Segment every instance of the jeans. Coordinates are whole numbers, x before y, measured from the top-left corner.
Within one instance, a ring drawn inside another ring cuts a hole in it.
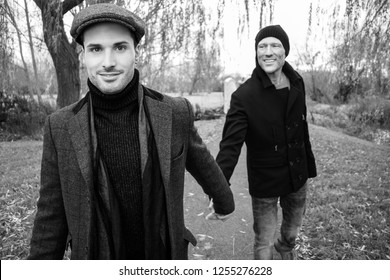
[[[280,197],[280,204],[283,216],[281,227],[281,237],[274,243],[274,238],[277,226],[277,213],[278,209],[277,204],[279,197],[265,198],[257,198],[252,196],[252,203],[254,223],[253,228],[255,233],[254,252],[254,258],[264,260],[273,260],[273,246],[275,246],[276,251],[281,254],[282,259],[296,259],[296,253],[294,249],[295,245],[295,241],[300,227],[302,223],[302,219],[305,211],[306,204],[307,182],[305,185],[296,192],[285,195]]]

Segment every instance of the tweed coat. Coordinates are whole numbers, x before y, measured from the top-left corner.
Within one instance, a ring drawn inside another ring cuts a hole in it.
[[[314,156],[312,152],[306,116],[306,107],[304,83],[301,77],[286,61],[282,69],[291,82],[285,114],[280,114],[280,100],[275,87],[265,73],[258,64],[250,78],[232,94],[231,105],[226,117],[222,139],[220,143],[220,151],[216,159],[229,182],[244,142],[247,148],[247,166],[249,186],[249,191],[252,196],[260,198],[265,197],[276,197],[296,191],[304,185],[308,178],[315,177],[317,173]]]
[[[45,124],[41,173],[41,186],[37,212],[32,235],[29,259],[62,259],[69,237],[71,241],[71,259],[89,259],[91,230],[91,207],[92,173],[91,152],[87,105],[84,98],[79,102],[62,109],[49,116]],[[186,168],[201,186],[206,194],[213,198],[215,211],[220,214],[228,214],[234,211],[233,195],[223,174],[200,137],[194,125],[194,119],[191,105],[186,99],[168,97],[143,86],[146,102],[149,111],[151,125],[154,132],[166,198],[168,226],[172,259],[187,259],[189,241],[195,246],[196,240],[184,224],[183,205],[184,177]],[[146,156],[141,153],[141,158]]]

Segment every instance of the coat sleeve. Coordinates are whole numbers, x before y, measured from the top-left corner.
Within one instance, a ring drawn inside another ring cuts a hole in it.
[[[30,246],[30,253],[27,259],[62,259],[64,254],[67,240],[68,230],[63,201],[58,167],[57,154],[53,140],[49,116],[46,120],[44,130],[43,150],[41,168],[41,183],[40,194],[37,206],[37,211],[34,224]]]
[[[304,103],[305,101],[304,108],[304,140],[308,169],[308,178],[312,178],[317,176],[316,166],[314,154],[313,155],[310,139],[308,126],[307,119],[306,94],[303,79],[302,82],[302,87],[305,94],[304,95]]]
[[[239,98],[236,91],[232,96],[228,113],[227,113],[222,135],[222,139],[220,143],[220,150],[216,158],[216,160],[223,172],[229,183],[231,177],[239,158],[241,151],[242,146],[245,140],[248,124],[248,120],[246,112],[241,100]]]
[[[194,116],[191,105],[187,99],[186,101],[190,118],[189,127],[188,148],[186,162],[186,168],[201,186],[203,190],[209,197],[213,199],[215,212],[222,215],[226,215],[231,213],[235,210],[235,206],[232,192],[221,170],[199,135],[195,126],[194,125]]]

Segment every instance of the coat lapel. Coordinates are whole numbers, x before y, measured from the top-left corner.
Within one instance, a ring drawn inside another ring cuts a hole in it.
[[[164,187],[167,188],[169,184],[170,178],[170,171],[171,149],[171,143],[172,121],[172,108],[168,105],[162,102],[149,97],[145,95],[146,104],[147,104],[150,117],[150,120],[155,139],[162,176]]]
[[[286,116],[289,116],[291,109],[292,109],[295,102],[298,97],[301,93],[298,89],[291,84],[290,92],[289,94],[287,106]]]
[[[91,140],[89,131],[90,131],[88,123],[88,104],[84,104],[84,106],[76,113],[74,117],[69,120],[68,125],[68,129],[70,136],[77,158],[78,163],[83,177],[88,187],[92,185],[92,181],[91,146]]]

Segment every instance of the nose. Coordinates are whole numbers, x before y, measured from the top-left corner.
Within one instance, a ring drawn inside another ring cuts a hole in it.
[[[270,45],[267,45],[265,52],[266,55],[272,55],[272,50]]]
[[[116,63],[116,61],[113,52],[111,50],[107,49],[104,54],[103,62],[102,66],[106,69],[115,67]]]

